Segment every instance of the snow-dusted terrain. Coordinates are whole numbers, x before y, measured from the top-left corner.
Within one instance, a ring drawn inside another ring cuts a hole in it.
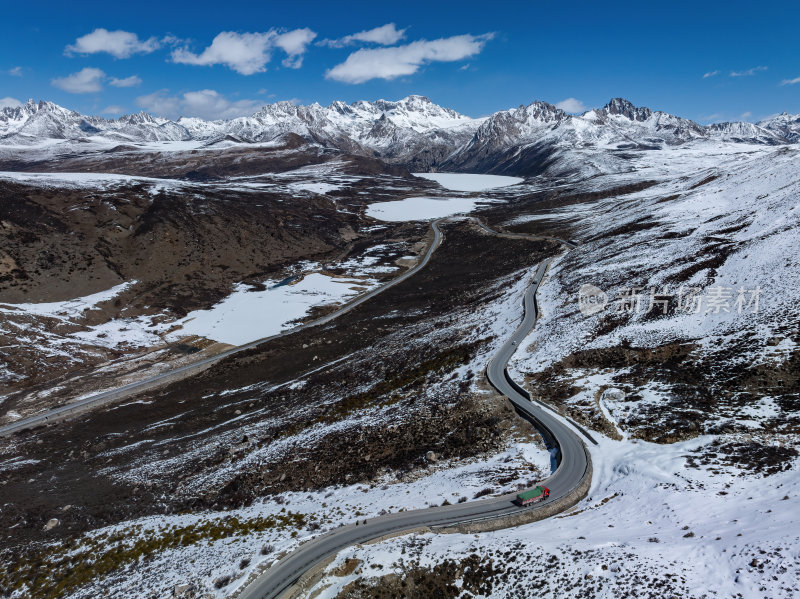
[[[68,551],[84,560],[97,551],[106,552],[113,548],[123,555],[147,544],[166,543],[165,550],[151,553],[145,561],[129,565],[81,588],[73,597],[94,597],[103,592],[116,597],[140,597],[143,589],[158,596],[169,596],[175,588],[189,583],[200,596],[226,598],[242,587],[250,575],[257,573],[302,542],[347,523],[392,512],[467,501],[511,492],[547,476],[552,466],[551,456],[537,437],[522,429],[514,430],[502,450],[462,460],[438,460],[432,455],[426,469],[399,476],[392,471],[367,483],[335,486],[316,491],[281,493],[242,508],[198,511],[185,514],[147,517],[127,521],[83,535]],[[242,471],[298,444],[307,444],[338,430],[393,426],[397,422],[390,405],[331,424],[321,424],[262,447],[251,446],[239,430],[219,431],[214,444],[229,445],[237,453],[246,449],[241,458],[224,462],[202,479],[184,483],[200,490],[211,488],[235,471]],[[497,300],[475,313],[465,315],[459,326],[470,332],[466,338],[476,340],[490,334],[495,341],[488,350],[493,351],[516,326],[519,318],[518,299],[528,280],[524,271],[501,283]],[[204,456],[209,448],[206,442],[196,442],[188,453],[158,461],[138,460],[134,468],[103,467],[97,475],[115,478],[120,483],[147,487],[155,479],[173,476],[176,464]],[[304,388],[312,377],[313,371],[300,378],[278,386],[263,381],[253,389],[229,389],[218,398],[222,409],[228,396],[246,391],[257,398],[260,389]],[[104,460],[163,446],[144,436],[102,454]],[[458,369],[459,375],[481,368],[487,355],[483,353]],[[0,462],[0,475],[6,475],[25,464],[18,461]],[[441,382],[429,386],[425,393],[434,398],[442,393]],[[256,437],[256,429],[273,424],[265,421],[256,423],[248,436]],[[181,542],[194,534],[208,539],[203,542]],[[154,422],[149,430],[170,426],[170,422]],[[476,393],[486,398],[493,394],[485,389]],[[444,331],[431,331],[423,336],[435,337]],[[335,364],[325,364],[321,368],[332,368]],[[226,531],[217,537],[213,531]]]
[[[549,240],[508,248],[502,259],[528,261],[520,271],[487,279],[483,297],[473,287],[455,291],[433,279],[390,297],[395,303],[345,332],[331,324],[306,342],[244,357],[254,372],[233,361],[185,387],[171,415],[146,422],[147,406],[156,409],[169,392],[112,406],[104,416],[142,404],[137,436],[115,431],[101,439],[86,437],[72,450],[95,459],[93,477],[133,488],[132,495],[161,509],[160,486],[180,473],[175,488],[202,506],[177,513],[129,518],[81,532],[73,545],[61,545],[36,531],[35,543],[86,558],[154,546],[162,547],[76,587],[71,597],[167,595],[189,583],[195,596],[227,597],[280,555],[307,539],[345,523],[394,511],[471,500],[547,477],[550,456],[536,439],[503,421],[504,446],[466,459],[440,460],[426,455],[423,467],[382,468],[372,482],[316,485],[297,457],[304,447],[360,447],[370,430],[394,435],[404,419],[422,425],[466,395],[489,404],[497,399],[478,373],[519,322],[522,289],[543,254],[555,258],[537,294],[541,316],[508,367],[536,398],[590,431],[600,444],[590,447],[594,471],[590,493],[574,509],[544,521],[482,535],[420,534],[343,550],[310,593],[315,597],[438,596],[432,585],[449,585],[446,597],[795,597],[800,595],[800,462],[798,458],[800,343],[797,314],[800,288],[800,116],[786,113],[753,123],[702,124],[616,99],[576,116],[540,101],[475,120],[414,95],[403,100],[298,106],[287,103],[268,105],[250,117],[209,122],[193,118],[170,120],[139,113],[113,120],[85,116],[45,102],[0,110],[0,185],[26,183],[88,195],[136,184],[157,208],[161,191],[182,194],[186,180],[91,173],[10,173],[31,156],[55,160],[104,155],[146,156],[250,148],[289,154],[312,145],[326,157],[325,163],[192,183],[194,196],[228,187],[248,194],[244,202],[258,202],[260,193],[281,191],[281,203],[319,202],[327,215],[349,214],[360,223],[348,231],[348,258],[326,263],[298,260],[282,264],[284,277],[249,280],[209,308],[171,319],[159,314],[96,323],[82,320],[134,287],[135,280],[64,302],[0,304],[0,332],[56,358],[73,359],[81,352],[176,344],[187,335],[237,345],[283,331],[298,320],[373,287],[417,260],[426,244],[426,220],[474,212],[515,244],[514,234],[578,241],[570,250]],[[488,261],[502,240],[461,220],[453,223],[428,267],[442,276],[472,277],[464,263]],[[400,354],[457,347],[480,347],[463,362],[437,361],[439,354],[425,355],[427,369]],[[368,172],[348,174],[352,156],[396,165],[378,189]],[[45,463],[19,455],[0,463],[2,485],[36,463],[54,480]],[[295,467],[302,475],[289,492],[270,493]],[[407,228],[376,244],[368,235],[397,223]],[[446,304],[448,313],[430,315],[416,294]],[[306,223],[289,217],[278,226],[302,235]],[[341,458],[319,453],[317,469]],[[346,345],[353,333],[375,344]],[[305,372],[281,379],[280,367]],[[20,484],[38,484],[39,471]],[[285,477],[273,480],[277,460]],[[317,383],[325,391],[310,401]]]
[[[566,259],[554,264],[540,297],[546,307],[536,330],[527,341],[528,352],[518,355],[514,368],[521,373],[543,372],[574,352],[608,349],[625,344],[640,348],[689,346],[694,360],[715,364],[768,365],[786,360],[797,348],[792,318],[800,301],[800,269],[790,249],[800,244],[800,150],[791,148],[757,148],[705,157],[694,151],[689,170],[681,170],[680,150],[675,150],[674,174],[662,183],[620,199],[611,197],[581,209],[575,206],[546,213],[549,221],[569,220],[583,244]],[[634,395],[644,392],[634,403],[615,401],[613,406],[630,418],[639,413],[653,419],[662,405],[681,393],[664,381],[644,389],[625,389]],[[598,313],[585,315],[578,310],[581,286],[590,284],[605,293],[608,304]],[[708,416],[707,428],[749,412],[753,405],[732,397],[724,400],[726,407]],[[637,172],[646,177],[663,166],[649,164],[650,156],[644,156]],[[609,386],[617,374],[598,367],[598,372],[574,370],[582,376],[603,374]],[[606,236],[607,230],[629,228],[630,235]],[[599,177],[591,185],[602,186],[611,183]],[[762,426],[780,418],[761,418]],[[579,396],[570,400],[578,404],[586,398]],[[589,386],[589,396],[599,387]]]
[[[327,598],[365,596],[398,586],[424,588],[438,577],[454,596],[475,597],[653,596],[710,597],[797,597],[800,572],[800,468],[793,389],[755,390],[745,382],[721,379],[714,373],[763,367],[790,378],[797,345],[796,307],[800,301],[800,269],[791,250],[800,243],[800,150],[792,148],[716,144],[708,147],[677,147],[634,157],[630,172],[597,177],[577,187],[585,191],[607,190],[637,180],[660,180],[645,190],[561,208],[536,210],[508,221],[507,226],[545,221],[558,228],[568,223],[581,245],[555,262],[538,294],[543,317],[518,351],[511,369],[517,379],[528,377],[534,398],[548,393],[541,385],[570,384],[563,404],[573,417],[583,413],[606,420],[611,436],[593,433],[601,443],[590,447],[595,471],[588,498],[571,511],[542,522],[480,535],[418,534],[342,551],[310,593]],[[590,356],[622,347],[642,352],[675,346],[691,346],[693,360],[683,368],[705,368],[714,404],[701,408],[686,401],[682,382],[648,374],[646,383],[631,375],[635,366],[616,357],[592,367]],[[586,315],[579,310],[580,286],[591,284],[607,294],[605,309]],[[683,307],[676,306],[681,287],[699,290]],[[658,431],[663,442],[655,444],[639,438],[643,430]],[[686,412],[697,426],[687,435],[679,429]],[[658,317],[662,298],[672,302],[667,314]],[[664,444],[669,435],[685,440]],[[553,370],[551,379],[536,378]]]
[[[164,535],[220,526],[233,519],[253,528],[219,540],[163,551],[149,559],[145,567],[129,569],[96,585],[90,585],[74,597],[94,597],[101,587],[119,597],[136,597],[142,587],[167,597],[177,585],[191,583],[220,599],[227,597],[241,588],[249,576],[269,566],[279,556],[294,549],[301,543],[344,524],[385,514],[468,500],[488,487],[498,494],[514,490],[549,469],[549,454],[535,443],[519,441],[511,444],[503,451],[477,460],[436,464],[429,473],[407,482],[399,482],[391,476],[368,485],[354,485],[332,488],[318,493],[287,493],[242,509],[164,517],[148,517],[100,530],[84,539],[77,551],[84,551],[106,535],[124,534],[122,546]],[[258,531],[261,521],[287,517],[296,519],[299,525],[270,527]],[[511,480],[502,488],[494,488],[494,481],[503,474]],[[223,579],[227,582],[219,589],[214,584]]]
[[[340,304],[380,285],[379,278],[402,270],[394,262],[401,258],[413,263],[418,256],[406,256],[408,249],[403,243],[373,245],[359,255],[326,265],[304,261],[287,268],[285,280],[265,279],[256,286],[238,283],[228,296],[206,310],[195,310],[181,319],[162,312],[145,316],[105,319],[97,324],[86,320],[87,315],[114,301],[121,293],[135,285],[138,281],[129,281],[102,292],[58,302],[28,303],[0,303],[0,333],[16,336],[16,341],[50,359],[56,358],[79,363],[85,353],[97,355],[100,348],[120,352],[163,351],[167,345],[198,338],[229,345],[240,345],[283,332],[309,316],[312,310]],[[0,382],[7,383],[21,377],[10,369],[5,369],[0,376]],[[6,414],[9,421],[22,417],[18,412]],[[82,185],[93,184],[92,180],[81,180]],[[45,397],[48,392],[36,394]]]

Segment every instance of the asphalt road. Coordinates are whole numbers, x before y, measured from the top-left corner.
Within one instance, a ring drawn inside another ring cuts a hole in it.
[[[522,508],[513,503],[514,494],[496,498],[453,505],[404,512],[378,517],[361,524],[341,527],[303,545],[271,567],[244,589],[238,599],[277,599],[314,565],[353,544],[361,543],[387,535],[426,526],[440,526],[496,517],[524,510],[539,509],[569,493],[581,483],[587,473],[588,461],[583,443],[575,433],[546,410],[534,404],[526,397],[527,393],[511,381],[506,372],[507,363],[521,342],[534,326],[539,314],[535,295],[552,259],[540,264],[524,296],[524,321],[488,363],[486,374],[491,384],[514,404],[523,416],[531,420],[558,449],[558,465],[554,473],[542,483],[551,489],[550,499],[532,507]]]
[[[430,224],[434,235],[432,242],[422,259],[416,266],[394,279],[360,296],[331,313],[317,319],[272,336],[259,339],[204,359],[107,391],[95,394],[81,400],[69,403],[0,427],[0,438],[20,431],[63,419],[102,405],[115,402],[163,383],[171,379],[178,380],[223,359],[258,346],[274,339],[294,334],[305,329],[325,324],[352,310],[370,299],[414,275],[427,265],[431,257],[441,242],[442,236],[439,225],[444,219],[437,219]]]

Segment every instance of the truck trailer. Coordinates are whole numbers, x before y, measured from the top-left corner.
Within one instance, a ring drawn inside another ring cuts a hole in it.
[[[516,500],[517,503],[522,506],[527,506],[544,500],[548,498],[550,494],[549,488],[542,486],[538,486],[533,489],[518,494]]]

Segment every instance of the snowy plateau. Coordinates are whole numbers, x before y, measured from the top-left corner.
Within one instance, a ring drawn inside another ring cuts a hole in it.
[[[232,120],[168,119],[143,113],[112,119],[83,115],[43,100],[0,110],[0,594],[7,597],[246,598],[294,557],[330,539],[411,514],[503,504],[518,492],[547,482],[567,458],[487,380],[487,369],[523,321],[523,299],[542,264],[548,265],[535,291],[536,323],[515,339],[506,372],[542,411],[581,440],[591,465],[587,482],[546,518],[530,518],[547,500],[514,522],[485,516],[447,526],[430,523],[338,547],[283,596],[337,599],[592,597],[790,598],[800,596],[800,261],[800,115],[782,114],[758,122],[705,125],[617,98],[576,116],[539,101],[479,118],[467,117],[418,95],[399,100],[302,106],[281,102]]]

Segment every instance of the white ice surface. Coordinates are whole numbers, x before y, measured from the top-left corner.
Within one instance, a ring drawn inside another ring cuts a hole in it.
[[[516,177],[480,174],[450,173],[413,173],[415,176],[424,178],[438,182],[443,187],[450,190],[459,191],[482,191],[495,188],[509,186],[522,182],[524,179]]]
[[[371,204],[367,208],[366,214],[376,219],[391,222],[430,220],[470,212],[481,202],[490,201],[483,198],[462,198],[411,197],[401,200]],[[413,173],[417,176],[436,181],[444,188],[455,191],[479,191],[512,185],[522,182],[522,178],[490,175],[454,173]]]
[[[348,278],[334,278],[318,273],[311,273],[296,283],[259,291],[249,291],[247,285],[239,284],[233,293],[210,309],[193,311],[177,323],[183,327],[170,335],[181,338],[186,335],[197,335],[232,345],[239,345],[279,333],[293,321],[306,315],[310,307],[340,302],[357,294],[366,285],[364,280]]]
[[[394,222],[428,220],[450,216],[458,214],[471,212],[480,201],[487,201],[468,198],[444,198],[422,197],[411,197],[403,200],[384,202],[368,205],[366,215],[383,221]]]

